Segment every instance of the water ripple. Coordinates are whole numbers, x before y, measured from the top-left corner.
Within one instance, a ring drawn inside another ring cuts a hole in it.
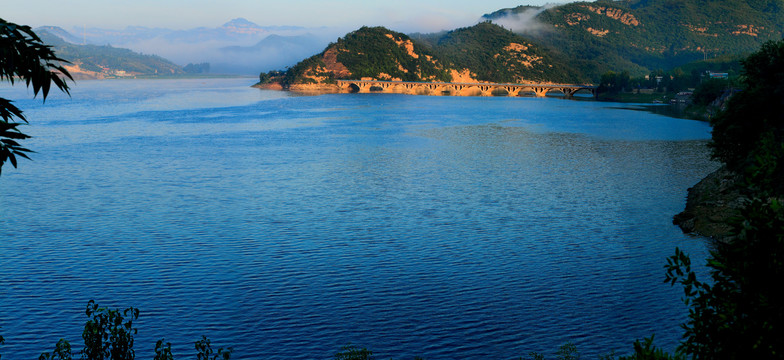
[[[378,357],[444,359],[516,358],[534,351],[551,353],[568,340],[576,344],[585,358],[615,350],[628,353],[633,340],[655,334],[659,345],[672,349],[680,337],[679,322],[686,316],[678,290],[661,284],[664,259],[677,245],[693,254],[695,264],[706,255],[702,241],[682,235],[669,221],[683,206],[685,191],[715,166],[706,159],[707,125],[616,108],[600,103],[545,99],[443,98],[392,96],[280,97],[241,87],[236,79],[202,83],[159,82],[168,92],[134,83],[91,85],[74,95],[74,102],[56,98],[45,106],[27,101],[37,134],[35,160],[3,175],[0,191],[4,214],[0,222],[0,323],[6,342],[2,352],[33,359],[63,336],[78,344],[87,299],[112,307],[136,306],[142,310],[136,342],[139,357],[151,357],[154,341],[166,336],[178,357],[191,357],[193,342],[205,334],[218,346],[234,346],[237,359],[328,359],[347,342],[370,348]]]

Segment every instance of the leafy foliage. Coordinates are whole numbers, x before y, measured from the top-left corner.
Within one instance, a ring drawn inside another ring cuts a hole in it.
[[[13,115],[27,122],[21,111],[12,104],[8,100],[0,98],[0,117],[2,117],[2,121],[0,121],[0,175],[2,172],[2,165],[8,160],[16,169],[17,165],[17,156],[29,159],[27,154],[33,151],[21,146],[17,141],[30,138],[30,136],[23,133],[17,128],[21,123],[10,121]]]
[[[165,342],[165,338],[157,341],[155,347],[154,352],[155,350],[155,356],[153,360],[174,360],[173,355],[171,351],[171,343]]]
[[[133,335],[137,334],[137,329],[133,327],[133,321],[138,319],[139,310],[132,307],[128,308],[121,312],[117,309],[113,310],[100,307],[91,299],[87,304],[86,314],[90,319],[85,325],[82,336],[84,341],[83,358],[100,360],[104,359],[121,360],[132,360],[135,356]]]
[[[29,26],[19,25],[0,19],[0,81],[7,81],[13,84],[17,81],[24,81],[27,87],[32,87],[35,97],[41,92],[44,102],[52,86],[68,94],[69,88],[65,78],[72,79],[70,73],[60,64],[68,62],[55,55],[54,51],[39,38]],[[30,159],[27,154],[33,151],[21,146],[17,140],[23,140],[30,137],[21,132],[18,127],[28,122],[21,110],[6,99],[0,97],[0,175],[4,162],[9,161],[16,169],[17,165],[17,156]],[[16,122],[15,118],[23,122]]]
[[[273,82],[273,81],[281,79],[282,77],[286,75],[286,73],[281,71],[271,71],[267,73],[260,73],[259,78],[259,84],[265,84]]]
[[[738,237],[725,244],[718,244],[708,263],[711,279],[710,283],[699,281],[692,270],[689,257],[678,249],[668,260],[666,282],[682,284],[684,290],[685,302],[690,305],[689,318],[685,326],[684,342],[679,346],[682,351],[699,359],[730,359],[747,358],[760,359],[781,357],[784,351],[780,336],[784,322],[784,299],[778,285],[784,282],[784,208],[778,199],[772,198],[765,200],[756,198],[743,210],[744,215],[735,226]]]
[[[697,105],[706,106],[715,100],[727,90],[729,86],[729,81],[726,79],[708,79],[697,86],[694,91],[692,97],[693,103]]]
[[[135,358],[134,343],[134,337],[138,330],[133,326],[133,321],[138,320],[139,310],[132,307],[123,310],[100,307],[91,299],[86,307],[86,314],[90,319],[86,322],[83,333],[84,347],[79,354],[82,360],[131,360]],[[217,351],[213,351],[210,340],[203,335],[201,340],[194,342],[198,360],[229,360],[233,349],[220,347]],[[45,352],[40,355],[39,360],[71,360],[75,357],[70,344],[66,339],[60,339],[51,353]],[[162,339],[156,342],[154,360],[174,360],[170,344]],[[0,335],[0,345],[4,344],[4,339]]]
[[[556,360],[575,360],[579,359],[579,353],[575,345],[571,342],[567,342],[566,344],[561,345],[556,353]],[[531,360],[545,360],[545,356],[543,354],[535,352],[531,352],[528,356]]]
[[[604,74],[601,77],[600,83],[597,91],[603,93],[608,93],[615,94],[622,91],[626,91],[630,90],[631,82],[630,76],[627,70],[620,73],[616,73],[612,71],[609,71]]]
[[[71,348],[70,343],[63,339],[60,339],[56,345],[54,351],[51,353],[42,353],[39,358],[39,360],[72,360],[73,356]]]
[[[627,357],[622,357],[618,360],[678,360],[685,358],[679,354],[674,356],[670,355],[661,349],[657,348],[653,345],[654,335],[649,338],[645,338],[643,343],[638,340],[637,339],[633,345],[634,353]]]
[[[333,358],[335,360],[371,360],[375,358],[372,355],[372,351],[365,348],[360,348],[356,346],[350,344],[342,347],[340,352],[336,353]]]
[[[232,348],[226,348],[220,347],[217,351],[213,351],[210,341],[206,336],[202,336],[202,339],[196,342],[195,343],[195,348],[197,351],[197,360],[217,360],[221,359],[226,360],[230,359]]]
[[[732,170],[744,175],[745,181],[744,187],[750,198],[733,225],[733,236],[726,242],[716,244],[707,265],[711,278],[709,282],[700,281],[691,267],[690,258],[678,249],[668,260],[666,282],[683,285],[685,303],[690,306],[688,320],[683,326],[685,333],[680,350],[698,359],[729,359],[746,358],[755,359],[782,358],[784,351],[781,335],[784,324],[784,294],[780,290],[780,284],[784,283],[784,206],[781,199],[784,152],[784,69],[784,41],[765,43],[760,50],[743,61],[745,90],[731,98],[725,111],[715,118],[712,144],[714,156],[721,160]]]
[[[643,342],[637,339],[633,345],[634,353],[627,356],[621,356],[616,359],[620,360],[682,360],[686,358],[681,354],[671,355],[659,348],[653,345],[654,336],[644,339]],[[600,360],[615,360],[615,354],[612,353],[608,355],[600,356]]]
[[[760,50],[743,61],[744,90],[734,96],[729,100],[727,109],[712,120],[713,134],[711,145],[714,157],[727,164],[729,169],[742,174],[753,170],[753,165],[760,160],[767,157],[766,170],[767,179],[757,179],[756,185],[769,185],[778,194],[784,193],[784,165],[781,146],[784,141],[784,39],[777,42],[766,42]],[[780,154],[772,157],[771,154]]]

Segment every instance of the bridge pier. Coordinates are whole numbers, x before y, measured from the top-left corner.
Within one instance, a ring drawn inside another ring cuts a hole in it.
[[[540,87],[533,87],[532,89],[535,94],[536,97],[544,97],[548,91],[549,90],[548,88]]]
[[[558,88],[564,95],[566,97],[571,97],[580,89],[570,88]]]
[[[419,82],[364,80],[336,80],[337,88],[346,92],[353,90],[360,93],[377,92],[388,93],[392,92],[419,95],[441,95],[464,96],[493,96],[493,92],[497,90],[503,90],[510,96],[518,96],[523,92],[532,92],[537,97],[544,97],[551,90],[557,90],[563,93],[565,97],[573,97],[575,93],[581,90],[587,90],[596,97],[596,86],[586,85],[510,84],[475,83],[447,83],[433,82],[429,83]]]

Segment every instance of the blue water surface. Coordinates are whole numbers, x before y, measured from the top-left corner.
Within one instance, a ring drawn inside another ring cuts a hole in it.
[[[672,215],[682,210],[687,189],[715,168],[705,147],[710,130],[707,124],[621,108],[619,104],[546,98],[429,97],[386,94],[346,94],[307,96],[250,88],[253,79],[79,81],[69,97],[53,93],[44,104],[23,87],[0,87],[0,97],[13,99],[31,120],[23,130],[35,137],[24,144],[37,152],[14,169],[6,163],[0,184],[0,333],[7,340],[0,352],[11,359],[32,359],[64,337],[80,348],[85,305],[90,298],[105,306],[141,308],[135,346],[138,358],[151,358],[156,339],[171,341],[176,358],[194,358],[193,342],[207,334],[216,346],[233,346],[236,359],[327,359],[349,342],[372,350],[378,359],[512,359],[534,351],[551,354],[571,340],[584,357],[630,352],[633,341],[655,334],[656,344],[670,351],[677,345],[686,313],[680,290],[663,283],[665,258],[681,246],[701,265],[707,254],[705,240],[684,235],[671,222]]]

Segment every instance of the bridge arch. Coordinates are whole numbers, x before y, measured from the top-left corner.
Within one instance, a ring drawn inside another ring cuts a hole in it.
[[[587,92],[594,96],[596,95],[596,87],[591,85],[541,84],[511,84],[489,83],[460,83],[426,82],[387,81],[373,80],[337,80],[337,86],[341,91],[357,93],[382,92],[386,93],[391,92],[418,95],[482,96],[521,96],[532,95],[538,97],[546,96],[551,93],[566,97],[571,97],[579,92]]]
[[[511,92],[505,87],[495,87],[490,91],[490,95],[492,96],[501,97],[511,96]]]
[[[483,89],[478,85],[468,85],[460,89],[457,93],[457,95],[462,96],[483,96],[485,95]]]
[[[351,93],[359,93],[361,89],[360,86],[354,83],[349,83],[346,87],[347,91]]]

